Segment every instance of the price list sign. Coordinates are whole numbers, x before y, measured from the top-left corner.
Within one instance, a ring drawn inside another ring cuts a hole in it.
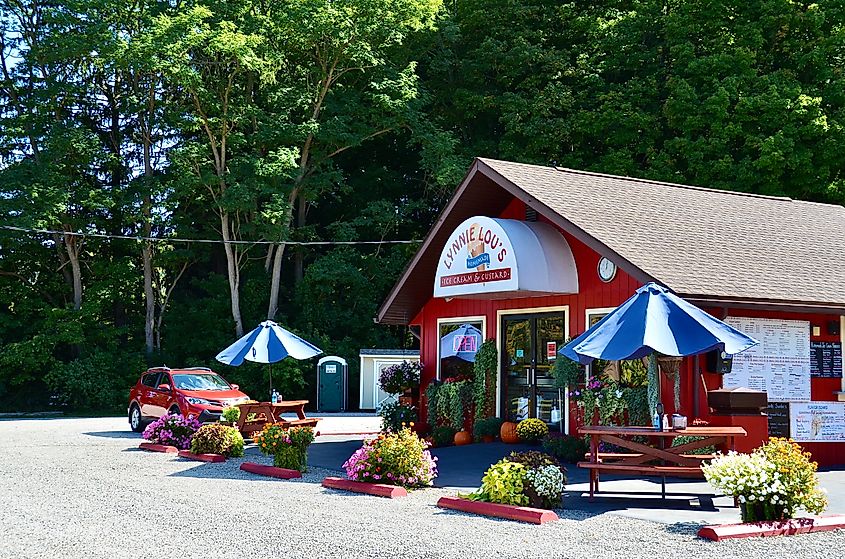
[[[811,343],[811,376],[819,378],[842,378],[842,344],[838,342],[819,342],[815,341]]]
[[[731,373],[724,376],[723,383],[724,388],[734,388],[743,387],[767,392],[769,401],[805,401],[811,399],[810,386],[811,355],[810,348],[810,324],[806,321],[796,321],[742,317],[726,317],[725,322],[760,342],[757,346],[735,355]]]

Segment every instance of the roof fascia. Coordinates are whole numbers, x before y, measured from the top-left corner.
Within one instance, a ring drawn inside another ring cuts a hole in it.
[[[432,226],[422,244],[403,271],[402,274],[378,310],[376,321],[381,323],[388,309],[393,303],[414,269],[423,255],[428,249],[442,226],[446,216],[451,212],[472,180],[479,171],[479,161],[476,157],[466,176],[458,187],[450,200],[440,213],[438,218]]]

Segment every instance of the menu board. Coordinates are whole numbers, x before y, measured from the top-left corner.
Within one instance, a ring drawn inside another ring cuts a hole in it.
[[[813,341],[810,346],[811,348],[811,376],[822,378],[842,378],[842,344],[838,342],[823,342]]]
[[[768,418],[768,436],[790,438],[790,404],[787,402],[769,402],[766,411]]]
[[[723,388],[743,387],[767,392],[769,401],[806,401],[811,399],[810,388],[810,323],[806,321],[797,321],[741,317],[727,317],[724,322],[759,341],[758,345],[733,356],[732,371],[723,377]]]
[[[790,425],[791,435],[794,440],[801,442],[818,442],[845,441],[845,402],[791,402],[790,407]]]

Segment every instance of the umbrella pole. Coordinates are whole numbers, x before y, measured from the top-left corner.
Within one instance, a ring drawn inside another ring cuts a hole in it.
[[[647,379],[648,385],[648,398],[649,412],[652,416],[656,411],[657,405],[660,400],[660,379],[656,353],[654,351],[649,355]]]
[[[269,382],[271,399],[272,397],[273,392],[272,377],[272,364],[268,362]]]

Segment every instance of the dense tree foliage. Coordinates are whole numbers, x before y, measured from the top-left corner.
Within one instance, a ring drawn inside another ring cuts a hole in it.
[[[0,397],[1,409],[42,408],[54,402],[79,410],[120,409],[129,384],[147,364],[212,365],[215,353],[261,319],[271,317],[354,364],[360,347],[412,345],[407,331],[373,325],[372,316],[415,248],[411,245],[295,246],[292,241],[409,239],[422,237],[473,156],[497,157],[835,203],[845,203],[842,175],[845,149],[845,6],[842,2],[622,0],[595,2],[536,0],[320,0],[263,1],[153,0],[0,0],[0,224],[57,231],[46,235],[0,230]],[[314,364],[287,360],[273,369],[285,395],[308,394],[304,380]],[[258,396],[266,389],[267,368],[250,365],[222,372]],[[93,234],[165,238],[157,242],[98,237]],[[240,244],[181,242],[175,238],[247,242]]]

